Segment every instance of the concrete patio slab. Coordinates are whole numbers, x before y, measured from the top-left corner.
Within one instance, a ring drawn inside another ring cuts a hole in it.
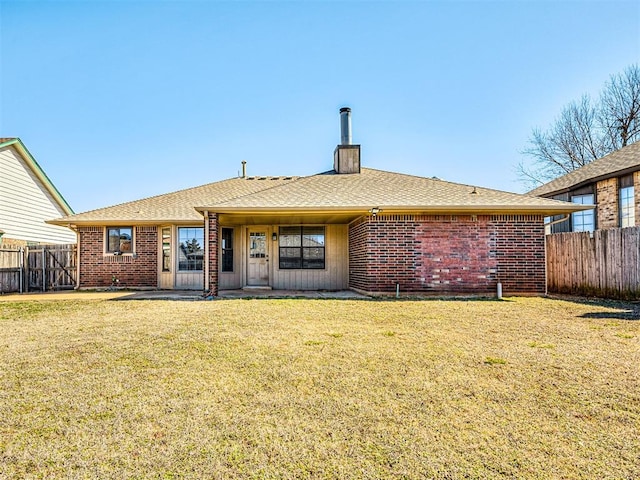
[[[223,290],[219,291],[218,298],[226,299],[239,298],[297,298],[320,299],[365,299],[369,297],[350,290],[332,291],[310,291],[288,290],[247,289],[239,290]]]
[[[162,300],[185,301],[200,301],[205,299],[200,290],[144,290],[138,291],[124,290],[80,291],[70,290],[68,291],[59,291],[28,293],[16,293],[0,295],[0,302],[50,301],[67,300]],[[221,290],[215,300],[257,298],[296,298],[319,299],[365,299],[369,297],[352,291],[308,291],[253,289],[243,290]]]

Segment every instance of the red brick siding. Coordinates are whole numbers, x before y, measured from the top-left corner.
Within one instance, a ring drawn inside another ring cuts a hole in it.
[[[545,293],[544,229],[542,217],[486,216],[446,216],[390,216],[364,219],[349,228],[350,287],[367,292],[393,293],[398,283],[402,293],[466,294],[495,293],[497,281],[502,281],[504,293]]]
[[[158,235],[156,227],[136,226],[134,234],[135,247],[133,256],[127,255],[117,256],[104,254],[105,238],[105,229],[101,227],[79,227],[79,246],[80,264],[79,287],[83,288],[106,287],[111,286],[113,277],[118,278],[118,287],[158,287]]]
[[[215,296],[218,294],[219,282],[218,247],[218,240],[219,236],[218,227],[218,218],[216,213],[208,213],[208,229],[207,233],[208,249],[208,262],[209,288]]]
[[[504,294],[516,293],[544,294],[546,290],[546,271],[544,217],[526,216],[512,216],[510,217],[502,217],[502,221],[495,221],[493,225],[496,232],[497,279],[502,283]],[[498,216],[493,219],[498,220]]]

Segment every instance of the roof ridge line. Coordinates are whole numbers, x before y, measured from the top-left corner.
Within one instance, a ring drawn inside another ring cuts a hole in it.
[[[233,197],[227,198],[224,202],[215,204],[207,205],[207,207],[223,206],[227,202],[265,192],[275,189],[281,188],[294,183],[304,178],[309,178],[306,176],[284,176],[283,179],[291,178],[291,180],[284,184],[278,185],[274,185],[257,191],[244,194]],[[262,176],[265,178],[279,178],[282,176],[272,176],[274,177]],[[246,179],[250,177],[238,177],[241,179]],[[252,176],[252,178],[258,178],[261,176]],[[194,208],[200,208],[202,207],[194,206]]]

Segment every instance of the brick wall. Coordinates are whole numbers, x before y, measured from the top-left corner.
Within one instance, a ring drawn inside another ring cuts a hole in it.
[[[363,218],[349,227],[349,287],[366,292],[394,293],[398,282],[401,293],[464,294],[494,294],[498,280],[502,282],[504,294],[543,294],[545,289],[544,226],[542,216],[429,216],[396,215]]]
[[[118,287],[151,287],[156,288],[158,284],[158,236],[157,227],[138,226],[134,227],[135,255],[118,255],[104,254],[105,238],[105,229],[101,227],[79,227],[79,246],[80,264],[79,287],[84,288],[108,287],[112,285],[112,277],[119,279]]]
[[[619,227],[618,200],[618,178],[612,178],[597,182],[596,187],[596,201],[598,205],[597,212],[597,228],[602,229]]]
[[[218,248],[218,218],[216,213],[208,213],[208,226],[206,234],[208,245],[208,270],[204,270],[208,273],[208,283],[209,289],[214,295],[218,294],[219,283]],[[205,279],[205,285],[207,285],[207,279]]]

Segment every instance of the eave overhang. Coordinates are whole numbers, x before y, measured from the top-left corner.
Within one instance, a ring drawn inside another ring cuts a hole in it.
[[[558,202],[558,205],[528,205],[524,206],[512,205],[439,205],[413,206],[401,206],[372,204],[364,206],[350,207],[264,207],[260,208],[252,207],[194,207],[202,215],[207,212],[230,215],[259,216],[270,216],[277,215],[281,216],[307,214],[305,215],[314,215],[341,214],[347,216],[353,215],[358,216],[371,214],[373,209],[377,209],[380,214],[421,214],[430,215],[453,214],[490,215],[554,215],[570,213],[578,211],[593,209],[596,205],[588,205],[574,204],[567,202]]]
[[[71,228],[75,228],[79,226],[128,226],[132,225],[137,226],[181,225],[192,225],[200,223],[203,219],[193,219],[189,220],[181,219],[138,219],[132,218],[115,220],[111,219],[105,220],[96,219],[90,220],[77,220],[61,218],[59,219],[48,220],[44,223]]]
[[[548,198],[570,192],[597,183],[601,181],[624,176],[632,174],[640,169],[639,164],[631,167],[626,168],[589,178],[555,190],[542,193],[531,193],[536,191],[536,188],[527,194],[538,197]]]
[[[71,228],[82,226],[117,226],[130,225],[149,226],[172,225],[193,225],[202,222],[205,212],[217,213],[222,223],[245,224],[261,224],[307,222],[320,223],[347,223],[359,217],[377,214],[385,215],[533,215],[552,216],[593,209],[595,205],[583,205],[545,199],[545,204],[537,205],[489,204],[467,205],[431,205],[413,206],[374,204],[355,206],[322,206],[318,207],[300,206],[278,207],[234,207],[222,206],[194,207],[193,218],[146,218],[133,216],[118,218],[91,218],[83,219],[72,216],[49,220],[45,223]]]

